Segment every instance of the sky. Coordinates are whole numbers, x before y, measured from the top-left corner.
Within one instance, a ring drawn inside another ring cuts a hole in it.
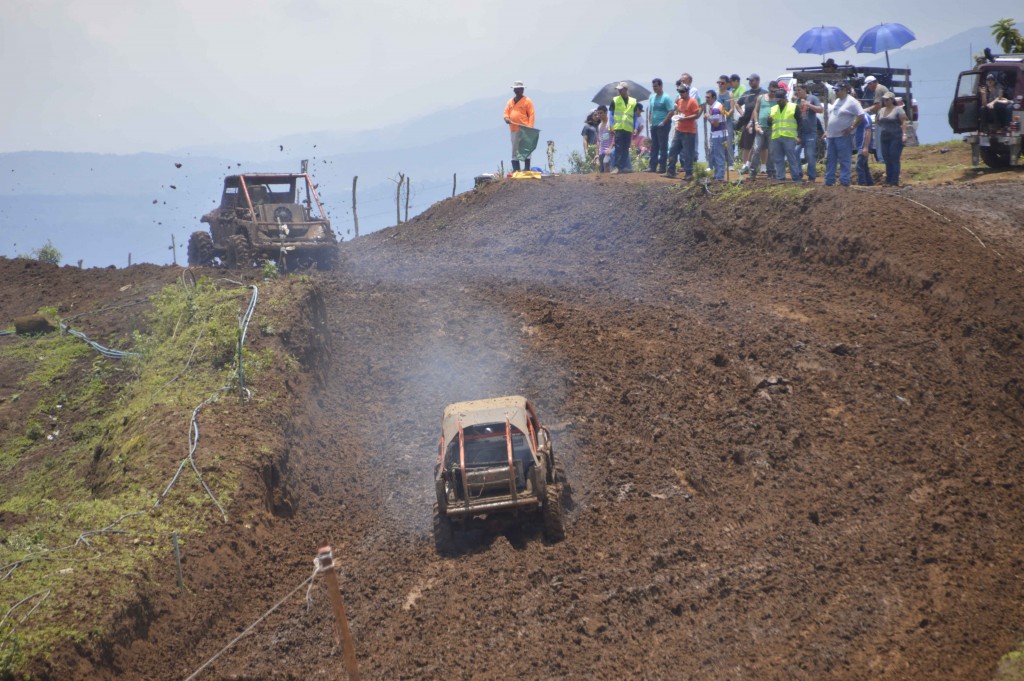
[[[965,19],[962,0],[860,0],[855,3],[777,3],[734,1],[648,0],[637,4],[605,0],[514,3],[497,0],[342,0],[1,0],[0,5],[0,81],[6,89],[0,107],[0,151],[170,152],[191,145],[266,140],[294,133],[374,129],[473,100],[491,97],[503,103],[514,79],[545,92],[572,91],[621,78],[674,80],[683,70],[695,74],[696,84],[710,86],[719,73],[772,74],[819,60],[795,53],[792,44],[805,29],[822,24],[839,26],[855,40],[867,28],[882,21],[903,23],[918,35],[914,48],[941,41],[967,28],[1020,14],[1020,0],[989,0],[982,14]],[[831,56],[858,61],[853,49]]]

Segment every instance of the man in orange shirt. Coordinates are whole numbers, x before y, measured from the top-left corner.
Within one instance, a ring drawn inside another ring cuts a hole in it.
[[[525,168],[521,168],[519,155],[520,125],[533,128],[535,119],[534,105],[530,99],[524,95],[524,82],[515,80],[512,87],[515,96],[508,101],[504,110],[504,120],[511,132],[512,154],[512,171],[530,170],[530,157],[525,158]]]
[[[672,117],[676,122],[676,132],[669,154],[669,167],[664,176],[671,178],[676,177],[676,162],[681,150],[684,180],[692,180],[693,166],[696,155],[696,146],[697,130],[696,121],[701,113],[701,108],[696,99],[690,96],[689,88],[681,84],[677,89],[679,96],[676,103],[676,114]]]

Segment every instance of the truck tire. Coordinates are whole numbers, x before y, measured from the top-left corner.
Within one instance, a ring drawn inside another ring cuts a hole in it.
[[[189,266],[200,267],[204,267],[212,265],[214,256],[214,245],[210,233],[197,231],[192,233],[189,239],[187,253]]]
[[[250,245],[245,235],[239,234],[229,236],[226,251],[226,263],[228,267],[233,268],[250,267],[253,263],[253,257]]]
[[[547,485],[543,511],[543,533],[546,540],[552,543],[561,542],[565,537],[563,495],[563,484],[560,480]]]
[[[1007,145],[994,143],[987,147],[980,147],[980,152],[983,162],[989,167],[994,169],[999,168],[1004,168],[1010,166],[1010,150]]]
[[[455,540],[453,523],[446,513],[443,512],[436,502],[433,506],[433,533],[435,548],[438,554],[443,555],[447,555],[453,552],[455,547]]]

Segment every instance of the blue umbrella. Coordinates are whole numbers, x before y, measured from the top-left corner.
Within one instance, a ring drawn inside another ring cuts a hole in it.
[[[889,61],[888,50],[897,49],[916,39],[915,33],[900,23],[883,23],[865,30],[856,43],[856,50],[860,53],[872,53],[885,52],[886,56],[887,68],[889,67]]]
[[[843,51],[855,43],[847,34],[837,27],[831,26],[821,26],[809,29],[800,36],[793,45],[797,52],[823,55],[827,53]]]

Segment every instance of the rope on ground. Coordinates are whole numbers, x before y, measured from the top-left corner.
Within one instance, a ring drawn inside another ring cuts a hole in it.
[[[0,331],[0,336],[13,335],[15,335],[16,331]]]
[[[312,584],[318,574],[334,567],[333,564],[331,567],[322,569],[318,567],[314,568],[313,574],[304,580],[239,634],[220,650],[205,662],[183,681],[192,681],[205,669],[250,632],[265,619],[274,612],[297,592],[308,584],[311,590]],[[309,598],[309,591],[307,588],[307,603]]]
[[[881,193],[891,196],[902,198],[929,211],[942,219],[948,223],[954,224],[952,220],[924,204],[903,194],[899,191],[893,192],[877,191],[851,185],[850,189],[874,194]],[[1001,253],[991,248],[984,243],[977,234],[967,227],[959,223],[954,223],[959,227],[968,233],[984,248],[993,252],[997,257],[1002,258]]]

